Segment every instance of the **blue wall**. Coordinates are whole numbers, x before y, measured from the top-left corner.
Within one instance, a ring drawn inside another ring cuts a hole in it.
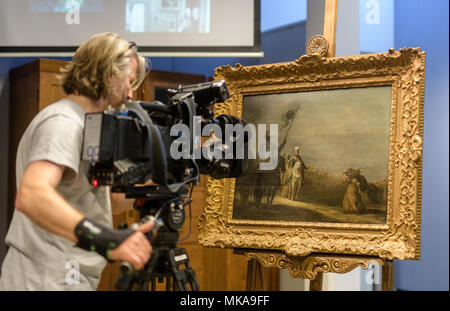
[[[261,0],[261,30],[262,32],[276,28],[306,20],[307,16],[307,0]]]
[[[363,53],[371,53],[386,52],[394,46],[394,0],[359,0],[360,10],[360,51]]]
[[[449,182],[449,93],[449,0],[395,0],[395,48],[410,47],[419,47],[427,53],[426,68],[424,128],[423,182],[422,205],[422,222],[421,261],[412,261],[396,262],[394,286],[399,289],[412,290],[449,290],[449,194],[448,190]]]

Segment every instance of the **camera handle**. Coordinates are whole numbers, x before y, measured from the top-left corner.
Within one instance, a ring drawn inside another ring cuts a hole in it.
[[[142,224],[147,222],[148,221],[154,221],[154,225],[151,230],[147,233],[145,235],[149,242],[152,243],[154,237],[156,237],[158,231],[164,224],[162,220],[163,219],[157,218],[156,219],[157,215],[153,216],[149,215],[141,219],[140,223]],[[131,274],[135,272],[135,270],[131,264],[127,261],[122,261],[120,265],[120,271],[125,274]],[[135,223],[130,226],[131,229],[135,230],[139,227],[139,223]]]

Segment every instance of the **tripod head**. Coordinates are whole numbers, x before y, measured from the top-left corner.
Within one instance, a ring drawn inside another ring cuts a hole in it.
[[[164,225],[159,228],[157,237],[152,237],[151,242],[153,247],[157,247],[161,245],[169,245],[175,247],[179,235],[178,231],[183,227],[186,217],[186,215],[184,207],[192,201],[188,196],[188,190],[187,186],[182,187],[176,192],[172,192],[162,187],[156,186],[148,186],[146,187],[134,187],[129,189],[126,194],[126,198],[135,198],[134,207],[139,213],[140,218],[152,216],[161,221]]]

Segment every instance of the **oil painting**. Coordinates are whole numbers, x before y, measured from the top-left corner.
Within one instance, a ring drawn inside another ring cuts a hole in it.
[[[245,96],[243,100],[242,118],[253,124],[278,124],[278,164],[275,170],[258,170],[258,160],[249,160],[247,172],[237,179],[233,211],[233,219],[272,220],[317,222],[362,223],[384,224],[386,220],[386,204],[389,152],[389,125],[392,87],[381,86],[335,90]]]
[[[260,169],[267,159],[259,155],[248,159],[246,172],[237,178],[221,179],[207,178],[203,213],[199,219],[199,242],[202,246],[280,252],[288,256],[305,256],[314,253],[361,255],[384,259],[420,259],[424,89],[425,85],[425,52],[418,48],[405,48],[381,53],[329,58],[315,54],[305,55],[291,62],[251,66],[229,65],[216,68],[214,80],[226,80],[231,98],[214,106],[214,115],[229,114],[241,117],[250,124],[258,125],[258,145],[276,151],[276,164],[273,169]],[[271,130],[260,130],[259,124],[264,124]],[[272,133],[272,125],[278,129],[276,135]]]

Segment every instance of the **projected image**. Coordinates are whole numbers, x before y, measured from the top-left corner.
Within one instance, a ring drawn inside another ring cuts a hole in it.
[[[53,12],[68,12],[76,8],[80,10],[80,12],[102,12],[103,4],[103,0],[29,0],[29,8],[30,12],[46,13]]]
[[[167,33],[210,33],[210,0],[126,0],[126,30],[135,33],[144,32]]]

